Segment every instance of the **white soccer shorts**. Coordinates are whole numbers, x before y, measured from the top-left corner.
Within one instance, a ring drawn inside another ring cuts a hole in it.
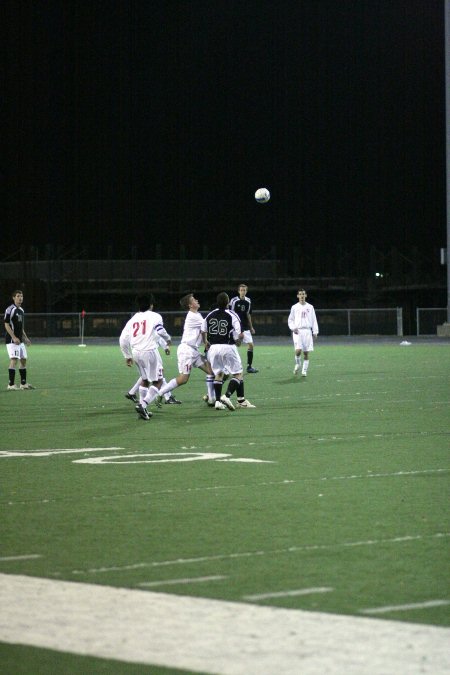
[[[239,374],[243,372],[242,363],[236,345],[214,344],[209,348],[207,357],[215,376],[220,373],[235,374]]]
[[[154,382],[163,379],[163,365],[161,357],[157,349],[144,351],[140,350],[136,350],[132,349],[132,355],[140,374],[141,378],[149,381],[150,382]]]
[[[242,344],[252,344],[253,342],[253,337],[250,330],[244,330],[243,333]]]
[[[24,343],[22,341],[19,345],[12,343],[6,345],[7,349],[10,359],[27,359],[27,351]]]
[[[314,350],[314,346],[313,337],[311,329],[304,328],[306,329],[299,329],[298,334],[292,333],[294,348],[297,350],[301,350],[304,352],[310,352]]]
[[[201,354],[198,349],[186,344],[181,343],[177,349],[178,371],[181,374],[189,374],[192,368],[199,368],[204,365],[206,361],[206,357]]]

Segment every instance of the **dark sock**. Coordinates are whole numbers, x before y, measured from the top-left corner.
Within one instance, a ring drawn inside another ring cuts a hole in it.
[[[247,353],[247,359],[248,367],[250,367],[252,366],[253,358],[253,350],[248,350]]]
[[[20,376],[21,380],[21,385],[26,384],[27,371],[26,368],[20,368],[19,371]]]
[[[215,380],[214,383],[214,388],[216,399],[216,401],[220,401],[220,399],[222,392],[222,381],[219,381]]]
[[[237,389],[239,384],[239,380],[235,378],[232,378],[229,383],[226,393],[226,396],[229,398]]]
[[[237,388],[237,396],[238,400],[244,400],[245,396],[244,395],[244,381],[242,380],[241,379]]]
[[[9,370],[8,368],[9,378],[9,385],[12,386],[14,385],[15,381],[15,369],[10,368]]]

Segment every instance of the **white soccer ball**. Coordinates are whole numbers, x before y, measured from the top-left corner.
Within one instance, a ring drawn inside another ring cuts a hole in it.
[[[266,188],[260,188],[256,190],[255,195],[255,200],[259,203],[265,203],[269,201],[270,197],[270,193],[268,189]]]

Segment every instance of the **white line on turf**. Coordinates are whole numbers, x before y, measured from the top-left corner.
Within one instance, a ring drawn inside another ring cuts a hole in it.
[[[26,555],[22,555],[8,556],[0,557],[0,562],[18,561],[23,560],[37,559],[42,557],[42,555],[38,554],[28,554]]]
[[[255,556],[276,555],[291,553],[300,553],[304,551],[321,550],[334,550],[342,548],[352,547],[384,545],[443,538],[450,536],[450,533],[436,533],[431,535],[409,535],[383,539],[337,543],[333,544],[317,544],[294,546],[282,549],[272,549],[255,551],[239,552],[224,554],[218,554],[189,558],[181,558],[162,561],[154,561],[131,563],[126,565],[95,568],[90,568],[83,570],[72,570],[72,574],[77,575],[94,574],[115,571],[123,571],[136,569],[188,564],[218,560],[255,557]]]
[[[412,475],[423,475],[439,473],[448,473],[450,469],[440,468],[436,469],[427,469],[395,472],[391,473],[373,473],[369,471],[367,474],[335,476],[330,476],[306,477],[298,479],[286,479],[278,481],[264,481],[256,483],[245,483],[225,485],[201,486],[150,491],[104,494],[106,495],[91,495],[84,498],[91,500],[102,500],[135,497],[144,497],[161,495],[225,490],[242,489],[279,486],[309,482],[363,479],[374,478],[406,477]],[[32,503],[52,503],[62,501],[66,502],[70,501],[70,497],[63,497],[59,498],[55,498],[32,500],[10,501],[6,502],[0,500],[0,504],[5,502],[9,505],[20,505]],[[76,501],[80,502],[80,496],[77,494]]]
[[[228,578],[228,577],[221,575],[212,575],[208,576],[189,578],[183,578],[164,580],[155,581],[147,582],[142,582],[137,585],[143,587],[155,587],[163,585],[176,585],[183,584],[202,583],[206,582],[224,580]]]
[[[450,630],[446,628],[363,617],[345,616],[240,603],[97,585],[0,574],[0,641],[12,644],[27,645],[80,655],[220,675],[257,675],[273,673],[280,675],[343,675],[385,675],[389,673],[407,673],[413,675],[447,675],[450,667],[449,644]]]
[[[450,600],[431,600],[418,603],[412,603],[399,605],[395,605],[373,608],[362,609],[360,613],[369,614],[381,614],[385,613],[403,611],[407,611],[417,609],[423,609],[441,606],[450,605]]]
[[[260,594],[248,595],[244,595],[242,599],[256,601],[274,598],[291,597],[308,595],[320,593],[325,593],[333,591],[334,589],[330,587],[317,587],[313,588],[309,588],[289,590],[276,592],[272,592]]]

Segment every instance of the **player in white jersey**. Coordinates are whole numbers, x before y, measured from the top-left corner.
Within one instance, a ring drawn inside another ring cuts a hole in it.
[[[202,370],[206,373],[207,396],[207,401],[210,406],[213,406],[215,402],[213,381],[214,383],[214,378],[211,367],[205,356],[199,352],[199,346],[203,343],[201,330],[202,326],[203,318],[199,311],[200,304],[193,294],[187,294],[180,300],[180,304],[184,309],[188,311],[185,319],[182,338],[177,350],[178,368],[179,374],[176,378],[172,378],[168,383],[162,386],[159,390],[155,387],[151,387],[148,393],[142,402],[143,407],[151,403],[158,395],[162,396],[187,383],[189,379],[192,368],[198,368]]]
[[[303,363],[301,373],[302,377],[306,377],[309,365],[309,353],[314,350],[314,342],[313,338],[317,338],[319,331],[314,306],[306,302],[307,295],[305,289],[299,289],[297,294],[298,302],[292,306],[288,320],[288,325],[292,333],[295,352],[295,360],[294,375],[298,373],[301,365],[301,355],[303,351]]]
[[[133,386],[129,389],[124,397],[136,404],[141,402],[136,396],[142,383],[140,376]],[[164,338],[160,337],[158,339],[158,347],[163,350],[168,357],[170,354],[170,348]],[[164,395],[165,404],[181,404],[182,402],[177,399],[169,392]],[[165,386],[167,382],[164,376],[163,377],[161,388]],[[160,402],[158,399],[157,406],[162,407]]]
[[[162,383],[163,375],[163,366],[161,357],[158,350],[158,339],[162,336],[170,348],[171,338],[164,328],[161,315],[152,311],[154,300],[152,294],[148,295],[141,295],[137,297],[137,303],[139,310],[126,324],[121,334],[119,341],[120,347],[128,366],[135,362],[142,380],[139,390],[141,400],[145,399],[146,394],[151,383],[159,389]],[[136,409],[141,418],[148,420],[151,414],[139,403]]]

